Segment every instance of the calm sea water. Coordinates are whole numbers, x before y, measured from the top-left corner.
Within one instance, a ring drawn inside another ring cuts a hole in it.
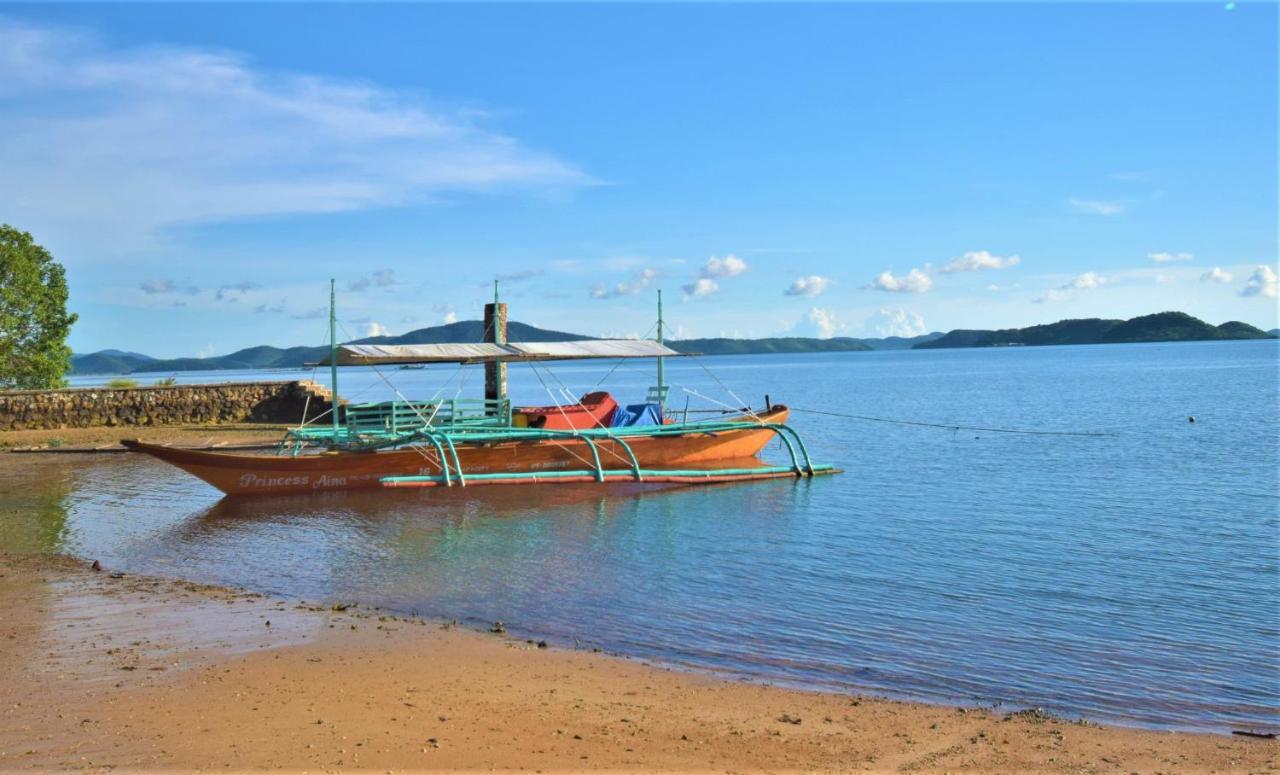
[[[798,412],[793,418],[819,460],[836,463],[845,474],[816,480],[670,489],[567,487],[377,492],[234,501],[160,462],[139,456],[9,456],[0,461],[0,546],[76,553],[125,570],[239,585],[292,598],[351,601],[479,624],[501,619],[516,633],[593,646],[672,664],[807,687],[951,702],[1033,706],[1097,720],[1191,729],[1280,727],[1280,432],[1276,341],[706,358],[669,364],[670,380],[734,405],[723,386],[757,405],[766,393],[790,406],[939,423],[1111,433],[1103,437],[1009,435],[870,423]],[[386,371],[408,396],[480,391],[478,371]],[[390,397],[392,391],[368,370],[343,370],[343,392],[364,401]],[[627,363],[603,383],[622,397],[638,398],[651,381],[649,371]],[[609,366],[568,364],[554,371],[574,393],[592,389]],[[513,395],[524,402],[546,403],[548,393],[527,368],[512,367]],[[199,373],[181,380],[299,376]]]

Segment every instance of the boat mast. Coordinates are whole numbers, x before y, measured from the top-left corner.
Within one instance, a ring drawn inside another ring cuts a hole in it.
[[[330,286],[330,298],[329,321],[331,381],[331,415],[333,435],[333,443],[337,444],[339,429],[338,404],[338,377],[336,331],[336,305],[335,280],[331,277]]]
[[[658,401],[660,409],[664,406],[667,390],[665,380],[665,359],[660,356],[657,359],[657,387]],[[659,288],[657,292],[658,298],[658,314],[656,330],[656,340],[658,344],[663,344],[664,340],[663,322],[662,292]]]

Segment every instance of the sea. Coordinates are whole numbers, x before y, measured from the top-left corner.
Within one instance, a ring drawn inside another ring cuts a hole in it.
[[[139,454],[9,455],[0,460],[0,547],[12,551],[67,552],[122,571],[234,585],[293,600],[346,602],[484,627],[500,619],[511,634],[739,679],[827,691],[1013,710],[1036,707],[1064,717],[1161,729],[1277,731],[1280,727],[1280,341],[1242,341],[679,358],[667,362],[670,412],[703,412],[769,401],[787,405],[815,460],[841,468],[836,476],[697,487],[559,486],[416,490],[232,499],[176,469]],[[654,378],[649,362],[596,362],[510,368],[511,396],[524,404],[545,404],[607,388],[624,403],[641,401]],[[478,395],[484,387],[479,368],[446,366],[418,370],[343,368],[338,389],[355,401]],[[310,371],[178,373],[179,383],[312,378]],[[144,383],[167,375],[132,375]]]

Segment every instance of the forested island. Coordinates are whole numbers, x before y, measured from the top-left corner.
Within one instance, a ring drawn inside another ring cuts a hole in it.
[[[915,344],[912,349],[933,349],[979,347],[1069,345],[1092,344],[1257,339],[1277,338],[1271,334],[1246,323],[1231,321],[1215,326],[1183,312],[1163,312],[1125,320],[1089,318],[1064,320],[1054,323],[1015,329],[985,330],[954,330],[934,340]]]

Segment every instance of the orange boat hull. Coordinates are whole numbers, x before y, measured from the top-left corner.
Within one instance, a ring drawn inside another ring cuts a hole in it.
[[[348,451],[310,455],[246,455],[190,450],[136,441],[124,441],[125,447],[159,458],[199,478],[229,495],[278,494],[379,487],[384,476],[441,476],[441,464],[431,448],[419,447],[379,451]],[[627,437],[627,441],[642,468],[708,468],[718,461],[754,458],[776,434],[744,418],[742,429],[681,435]],[[592,469],[594,464],[589,445],[584,440],[459,444],[457,452],[464,474]],[[597,440],[601,463],[606,470],[627,470],[631,462],[622,446],[610,440]],[[789,411],[783,407],[775,407],[759,416],[766,423],[785,423]]]

